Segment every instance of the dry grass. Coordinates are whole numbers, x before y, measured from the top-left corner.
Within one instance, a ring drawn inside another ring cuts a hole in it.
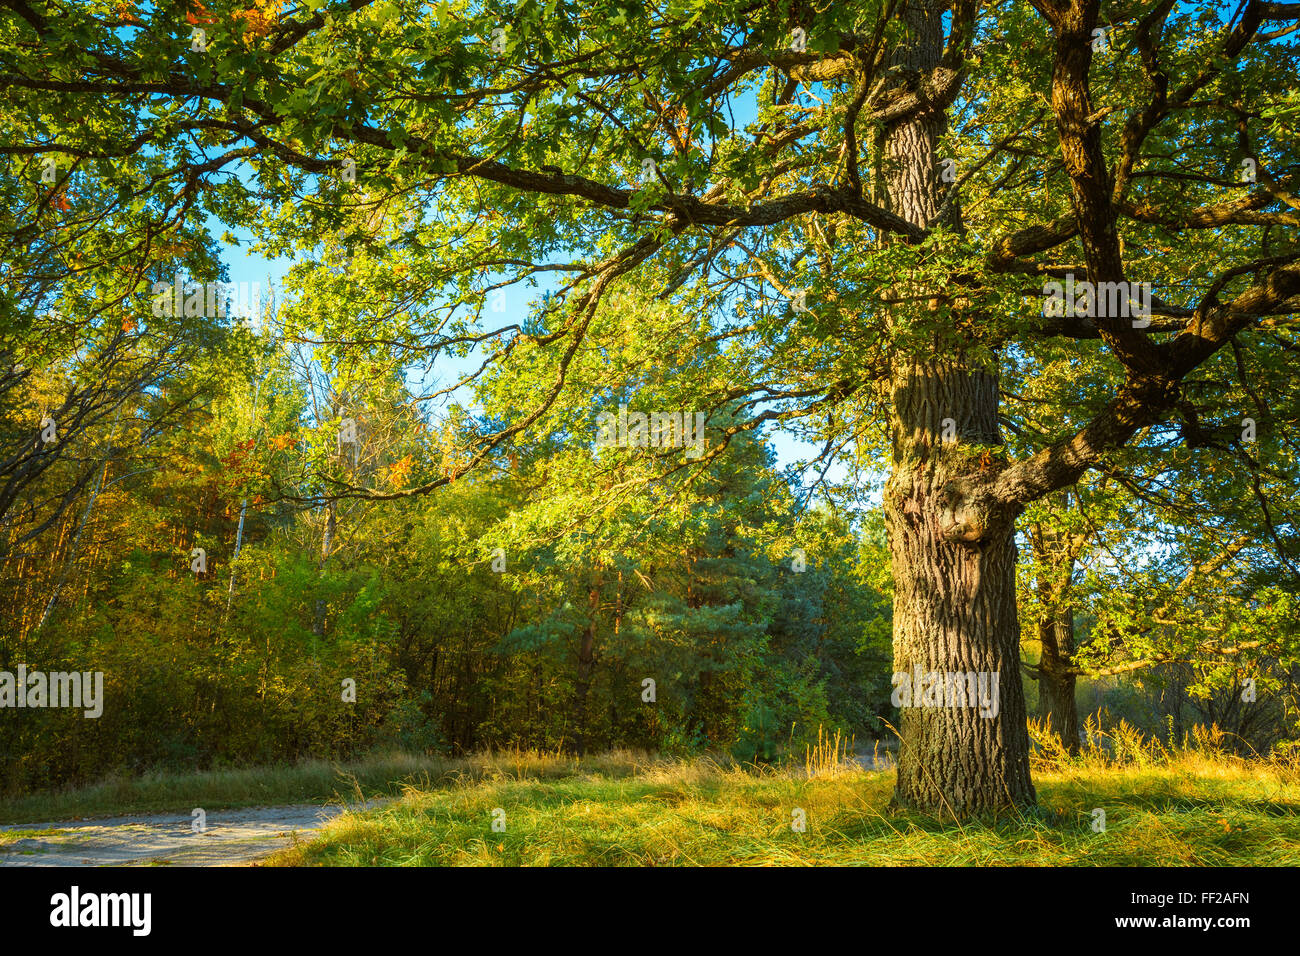
[[[355,801],[400,794],[406,786],[438,787],[461,781],[500,779],[547,779],[573,776],[580,764],[576,759],[539,751],[503,750],[460,759],[398,753],[382,754],[346,763],[312,760],[288,766],[268,766],[184,773],[151,773],[132,778],[111,778],[90,786],[63,791],[0,798],[0,823],[35,823],[141,813],[188,813],[193,807],[218,808]],[[655,764],[654,756],[620,750],[581,761],[583,771],[610,776],[634,774]]]
[[[894,773],[860,768],[842,741],[830,736],[808,750],[803,767],[764,768],[714,760],[669,761],[626,753],[576,761],[551,755],[485,756],[475,771],[446,782],[409,783],[401,800],[378,810],[343,815],[316,840],[275,856],[277,865],[1099,865],[1300,865],[1300,787],[1294,767],[1284,762],[1235,759],[1223,754],[1221,734],[1207,733],[1175,748],[1142,739],[1122,727],[1075,759],[1041,747],[1035,761],[1040,805],[1033,811],[956,825],[889,808]],[[1106,813],[1105,832],[1093,832],[1096,807]],[[494,810],[504,813],[505,831],[493,831]],[[807,823],[805,833],[791,828],[798,809]]]

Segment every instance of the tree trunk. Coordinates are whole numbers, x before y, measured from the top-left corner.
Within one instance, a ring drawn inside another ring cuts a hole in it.
[[[1040,714],[1047,720],[1050,731],[1071,755],[1079,752],[1078,716],[1076,698],[1076,676],[1072,669],[1075,638],[1073,609],[1070,602],[1076,553],[1069,532],[1056,532],[1034,525],[1031,535],[1037,569],[1037,586],[1040,609],[1037,628],[1041,651],[1038,667]],[[1065,508],[1070,508],[1070,498],[1065,495]]]
[[[39,631],[54,609],[71,570],[77,559],[77,550],[82,534],[103,486],[110,465],[106,460],[101,469],[95,486],[92,490],[69,547],[63,567],[42,613],[33,630]],[[52,553],[57,556],[61,552],[62,540]]]
[[[321,557],[318,567],[318,577],[323,580],[326,565],[332,554],[334,538],[336,533],[336,503],[331,500],[326,504],[326,516],[322,539]],[[315,603],[313,619],[313,638],[320,638],[324,636],[326,619],[326,600],[320,596]],[[317,652],[314,641],[312,655],[314,659]]]
[[[595,666],[595,641],[601,594],[601,582],[597,582],[589,591],[589,621],[583,632],[579,648],[578,659],[577,679],[575,683],[575,748],[578,756],[585,756],[587,742],[588,698]]]
[[[895,592],[893,619],[896,701],[904,678],[911,692],[901,702],[900,745],[895,804],[954,818],[1036,802],[1029,772],[1025,703],[1019,673],[1019,637],[1015,585],[1014,511],[992,506],[980,492],[1001,468],[995,452],[970,446],[1002,446],[998,430],[999,387],[994,373],[966,361],[957,336],[907,343],[907,330],[891,315],[896,345],[891,372],[893,467],[882,501],[890,543]],[[941,163],[934,151],[946,125],[942,111],[925,109],[885,129],[882,143],[887,203],[895,213],[921,226],[936,217],[942,204]],[[926,71],[937,65],[943,47],[942,3],[935,0],[907,0],[902,13],[909,34],[896,50],[894,65],[910,71]],[[952,322],[979,321],[977,317],[954,310]],[[943,290],[934,289],[929,308],[940,308]],[[896,288],[897,298],[916,296],[917,288]],[[986,700],[971,701],[982,679]]]
[[[1076,698],[1076,675],[1070,670],[1074,644],[1074,628],[1073,609],[1067,606],[1056,610],[1039,620],[1039,637],[1042,649],[1039,665],[1039,686],[1040,710],[1052,733],[1059,738],[1068,753],[1077,754],[1080,748],[1078,712]]]

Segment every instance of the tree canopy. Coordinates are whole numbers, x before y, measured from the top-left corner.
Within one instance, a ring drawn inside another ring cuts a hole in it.
[[[813,444],[792,514],[820,495],[829,512],[878,486],[891,563],[894,671],[1002,673],[999,715],[908,707],[902,715],[898,801],[960,814],[1034,800],[1028,772],[1016,583],[1016,531],[1038,533],[1035,563],[1083,527],[1063,514],[1044,538],[1045,509],[1064,495],[1113,537],[1140,523],[1153,535],[1183,533],[1172,565],[1134,570],[1165,580],[1229,547],[1268,581],[1241,570],[1237,599],[1296,585],[1294,316],[1300,309],[1297,4],[975,0],[518,2],[371,0],[0,0],[4,238],[5,379],[30,391],[7,402],[0,516],[14,522],[9,548],[36,537],[89,489],[106,455],[47,453],[37,418],[66,422],[62,450],[137,399],[132,435],[181,420],[228,354],[252,382],[253,355],[296,350],[310,373],[269,391],[279,422],[247,415],[258,469],[221,468],[230,500],[307,510],[322,522],[317,573],[332,559],[341,520],[473,482],[511,504],[484,542],[515,556],[553,548],[528,594],[548,594],[552,608],[502,638],[519,649],[576,634],[578,699],[590,692],[602,608],[627,646],[650,618],[683,641],[730,634],[716,654],[765,654],[805,626],[774,639],[767,600],[748,590],[797,537],[760,446],[778,428]],[[218,229],[250,231],[260,253],[293,262],[262,336],[220,318],[151,312],[159,281],[224,279]],[[1073,668],[1168,656],[1138,637],[1174,610],[1159,602],[1114,614]],[[700,442],[599,441],[598,417],[701,413]],[[69,474],[38,503],[47,523],[14,511],[25,488],[58,462]],[[677,581],[661,553],[678,547],[713,566],[704,585]],[[853,549],[819,536],[819,561],[846,562]],[[329,602],[321,597],[312,632],[322,636]]]

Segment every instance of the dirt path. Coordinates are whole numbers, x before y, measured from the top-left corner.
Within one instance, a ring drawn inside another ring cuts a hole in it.
[[[323,825],[344,811],[341,806],[294,805],[207,812],[205,833],[194,833],[190,814],[144,815],[75,822],[0,826],[0,831],[56,831],[0,845],[0,866],[72,866],[157,865],[214,866],[246,864],[297,841],[310,840]]]

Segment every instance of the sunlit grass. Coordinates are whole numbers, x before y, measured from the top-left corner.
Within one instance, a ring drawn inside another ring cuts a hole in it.
[[[68,831],[58,828],[44,828],[40,829],[17,829],[0,832],[0,848],[23,840],[31,838],[65,835]]]
[[[293,865],[1300,865],[1300,770],[1293,759],[1247,759],[1227,753],[1223,734],[1199,730],[1176,745],[1146,738],[1122,724],[1104,734],[1090,724],[1083,754],[1068,757],[1034,724],[1036,809],[958,825],[890,809],[894,771],[862,769],[841,737],[822,736],[800,763],[778,768],[738,764],[728,759],[672,760],[624,750],[579,759],[555,753],[509,750],[456,759],[394,754],[339,766],[326,762],[110,781],[76,791],[0,801],[0,822],[39,822],[91,816],[292,803],[348,803],[391,795],[393,802],[374,810],[344,813],[315,839],[274,856],[271,863]],[[1093,832],[1094,808],[1105,811],[1105,832]],[[493,810],[504,811],[505,831],[492,830]],[[795,809],[803,810],[806,832],[792,830]],[[37,834],[26,830],[9,834],[2,843]]]
[[[546,777],[571,774],[575,759],[533,751],[501,751],[460,759],[393,753],[341,764],[324,761],[307,761],[289,766],[268,766],[186,773],[150,773],[139,777],[112,779],[72,790],[0,798],[0,824],[57,821],[104,816],[152,813],[188,813],[195,807],[231,809],[240,807],[305,803],[356,802],[400,794],[403,786],[414,781],[429,786],[503,773]],[[618,752],[584,761],[587,767],[610,773],[631,773],[648,758],[627,752]]]
[[[410,784],[400,800],[374,811],[344,814],[325,829],[319,839],[277,854],[270,862],[280,865],[637,865],[981,865],[1300,865],[1300,781],[1290,763],[1233,759],[1209,747],[1151,748],[1122,757],[1098,749],[1075,758],[1040,752],[1035,780],[1040,800],[1036,810],[961,824],[946,824],[915,813],[890,810],[893,770],[864,770],[843,759],[832,773],[825,753],[810,752],[806,766],[779,770],[719,764],[709,760],[628,762],[615,756],[589,761],[497,767],[441,785]],[[1093,832],[1094,808],[1105,810],[1105,832]],[[495,810],[504,811],[505,831],[491,829]],[[806,832],[793,830],[795,809],[803,810]]]

